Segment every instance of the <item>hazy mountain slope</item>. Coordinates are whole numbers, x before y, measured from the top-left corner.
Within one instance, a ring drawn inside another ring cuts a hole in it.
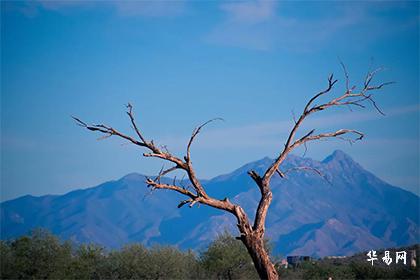
[[[419,197],[409,192],[389,185],[365,170],[348,156],[341,151],[337,151],[322,162],[291,156],[286,163],[283,170],[293,166],[312,166],[322,171],[330,183],[313,172],[302,172],[290,173],[287,180],[275,177],[272,183],[274,197],[267,219],[267,234],[275,245],[275,252],[287,254],[305,254],[322,256],[326,255],[347,254],[370,248],[411,244],[419,241]],[[230,199],[240,203],[248,212],[251,217],[256,208],[259,192],[245,173],[250,169],[263,169],[262,162],[266,167],[272,160],[264,159],[239,169],[230,174],[215,178],[223,178],[223,187],[244,190]],[[227,214],[220,214],[211,220],[211,226],[208,221],[201,222],[180,244],[185,247],[194,246],[197,239],[212,239],[211,227],[226,228],[236,232],[234,219]],[[217,188],[219,182],[210,181],[208,186]],[[233,182],[229,187],[228,181]]]
[[[275,245],[275,252],[286,254],[333,255],[349,254],[363,250],[381,247],[400,246],[419,242],[419,197],[411,193],[385,183],[364,169],[341,151],[337,151],[321,162],[294,156],[290,156],[282,168],[286,169],[293,166],[312,166],[322,171],[328,181],[310,171],[289,173],[287,179],[273,178],[272,185],[274,196],[267,220],[267,234]],[[137,174],[130,174],[117,181],[109,182],[93,188],[71,192],[62,196],[24,197],[1,203],[1,233],[2,239],[18,236],[35,227],[45,227],[64,238],[70,238],[79,242],[95,242],[111,247],[116,247],[128,242],[143,242],[149,245],[155,242],[178,245],[184,248],[199,248],[204,246],[225,229],[236,232],[235,220],[227,214],[205,206],[177,209],[177,205],[182,198],[177,194],[167,191],[157,190],[150,195],[144,183],[144,176]],[[242,205],[252,218],[260,192],[246,173],[250,168],[261,172],[273,161],[268,158],[264,159],[248,164],[228,174],[219,176],[204,183],[210,194],[220,198],[228,197]]]
[[[167,191],[150,194],[144,183],[145,177],[137,174],[130,174],[119,180],[105,183],[91,189],[73,191],[62,196],[54,196],[32,197],[28,196],[5,202],[1,204],[1,234],[3,239],[20,235],[25,233],[33,227],[44,227],[66,239],[72,239],[79,242],[94,242],[111,247],[115,247],[128,242],[137,241],[148,243],[149,239],[159,234],[159,227],[165,219],[176,217],[179,213],[176,207],[177,202],[180,198],[177,194]]]

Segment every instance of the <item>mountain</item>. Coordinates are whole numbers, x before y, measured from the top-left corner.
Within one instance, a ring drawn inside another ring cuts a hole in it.
[[[314,256],[345,255],[369,249],[410,245],[419,242],[419,196],[386,183],[364,169],[342,151],[336,151],[322,161],[290,155],[282,166],[282,170],[302,166],[309,166],[320,170],[325,178],[309,170],[296,170],[287,174],[286,180],[274,175],[271,186],[274,198],[267,217],[267,234],[274,246],[274,252],[286,255],[310,255]],[[227,229],[236,235],[235,221],[232,215],[203,205],[178,209],[177,205],[183,198],[176,193],[164,190],[150,191],[145,184],[145,176],[133,173],[118,180],[105,183],[93,188],[78,190],[62,195],[50,195],[38,197],[26,196],[1,203],[1,239],[8,239],[22,235],[37,227],[44,227],[64,239],[70,239],[76,242],[93,242],[112,248],[131,242],[141,242],[147,245],[157,243],[178,245],[182,248],[202,249],[218,234]],[[258,189],[246,172],[252,169],[261,173],[273,160],[268,157],[245,165],[231,173],[219,176],[203,182],[209,194],[222,199],[226,197],[242,205],[252,220],[260,195]]]

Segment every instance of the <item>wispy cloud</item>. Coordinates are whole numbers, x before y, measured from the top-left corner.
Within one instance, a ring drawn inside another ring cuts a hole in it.
[[[292,117],[291,119],[272,122],[268,122],[252,124],[242,126],[217,129],[210,129],[203,134],[194,146],[197,149],[238,149],[261,148],[269,146],[274,147],[279,146],[279,139],[287,135],[293,125]],[[356,123],[372,121],[378,120],[384,118],[391,118],[411,113],[415,113],[420,111],[420,103],[414,105],[404,106],[385,110],[387,116],[382,116],[375,111],[363,112],[352,112],[340,113],[319,117],[313,117],[308,119],[302,129],[303,133],[307,132],[304,128],[311,129],[315,128],[320,130],[337,126],[337,125],[344,126]],[[164,143],[169,144],[168,146],[177,150],[182,150],[187,142],[187,136],[182,137],[172,137],[165,139],[159,139]]]
[[[185,10],[185,1],[119,1],[117,0],[112,3],[116,10],[119,15],[124,16],[134,16],[157,17],[167,17],[178,16],[183,14]]]
[[[354,40],[361,39],[365,41],[370,41],[386,32],[400,31],[400,25],[406,28],[408,23],[413,22],[413,19],[407,19],[400,22],[391,22],[386,18],[371,11],[382,5],[371,5],[362,3],[356,4],[330,5],[326,6],[329,12],[325,13],[313,12],[318,16],[306,16],[283,12],[283,7],[289,3],[278,5],[278,1],[269,1],[260,0],[256,1],[237,2],[220,5],[220,9],[224,14],[226,18],[205,36],[206,42],[222,45],[260,50],[283,49],[287,50],[310,51],[319,49],[338,35],[344,41],[350,37]],[[390,26],[385,31],[383,26]]]
[[[219,8],[228,14],[228,20],[232,22],[245,23],[256,23],[265,21],[269,20],[275,16],[275,10],[277,6],[278,2],[274,1],[258,0],[259,1],[243,2],[234,2],[222,4]]]
[[[43,8],[47,10],[62,10],[77,7],[86,7],[93,6],[97,3],[90,1],[68,1],[58,0],[54,1],[48,0],[34,0],[36,1],[32,1],[32,3],[37,3]]]
[[[217,26],[207,35],[206,40],[212,43],[231,46],[260,50],[269,50],[277,47],[284,48],[307,48],[309,43],[312,49],[317,42],[326,40],[328,37],[333,35],[335,31],[350,24],[354,24],[357,20],[353,14],[343,14],[333,18],[327,19],[318,18],[309,20],[304,18],[282,16],[281,13],[276,13],[277,5],[276,1],[257,1],[223,4],[219,7],[225,14],[225,20]]]
[[[138,16],[143,17],[169,17],[182,15],[185,10],[185,1],[181,0],[177,1],[146,1],[124,0],[92,1],[74,0],[70,1],[64,0],[37,0],[33,1],[28,1],[19,3],[18,10],[24,14],[30,17],[36,16],[40,10],[46,10],[60,12],[67,12],[76,9],[82,9],[87,10],[101,8],[107,8],[113,10],[118,16],[127,17],[134,17]]]
[[[225,20],[214,28],[210,33],[205,36],[205,41],[218,44],[232,46],[238,46],[252,49],[263,50],[271,49],[273,44],[273,23],[276,19],[276,11],[278,2],[274,1],[269,1],[260,0],[256,1],[236,2],[225,3],[220,5],[220,9],[225,15]]]

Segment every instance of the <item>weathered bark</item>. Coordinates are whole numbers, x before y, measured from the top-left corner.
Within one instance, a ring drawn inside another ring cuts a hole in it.
[[[247,249],[253,261],[255,267],[261,279],[277,280],[279,277],[274,265],[270,259],[269,255],[264,245],[264,227],[257,229],[253,228],[250,223],[249,219],[243,209],[239,206],[235,206],[233,213],[236,217],[238,222],[237,226],[241,235],[238,239],[240,239],[243,243]],[[268,195],[269,198],[265,210],[267,210],[270,203],[272,195],[270,191]]]
[[[347,70],[342,63],[346,81],[346,90],[341,96],[334,98],[327,102],[317,105],[313,103],[320,101],[319,98],[330,92],[337,81],[333,79],[333,74],[328,79],[328,87],[311,98],[298,119],[294,119],[295,123],[288,137],[283,149],[262,176],[251,169],[248,173],[260,189],[261,197],[257,209],[253,226],[245,212],[240,205],[231,202],[226,198],[222,200],[209,196],[197,176],[193,167],[190,152],[191,146],[195,138],[204,126],[215,119],[206,122],[194,130],[187,146],[186,154],[183,158],[175,156],[168,151],[164,145],[162,149],[155,145],[152,140],[148,141],[136,124],[131,105],[127,105],[127,114],[138,139],[123,133],[109,126],[101,124],[97,125],[90,125],[73,116],[77,124],[91,131],[95,131],[104,134],[104,138],[116,136],[142,148],[149,150],[149,154],[144,152],[143,156],[158,158],[169,162],[174,165],[166,170],[162,169],[156,179],[148,178],[147,185],[153,189],[165,189],[175,191],[188,198],[179,203],[178,208],[187,204],[191,207],[197,203],[207,205],[233,214],[237,219],[237,225],[241,234],[240,238],[245,245],[254,263],[256,269],[261,279],[275,280],[279,278],[278,274],[264,245],[265,222],[267,213],[273,197],[270,185],[271,179],[276,172],[282,179],[289,170],[312,170],[322,175],[319,171],[311,167],[296,167],[283,172],[280,167],[291,151],[302,145],[306,146],[307,142],[332,138],[337,138],[353,142],[362,139],[364,135],[360,132],[352,129],[341,129],[333,132],[314,134],[315,128],[299,138],[295,139],[299,129],[308,116],[331,107],[354,106],[364,108],[363,101],[370,102],[379,113],[383,114],[374,102],[372,91],[380,89],[391,83],[383,83],[376,86],[370,85],[375,75],[380,69],[368,72],[360,92],[355,92],[355,86],[349,88],[349,82]],[[177,184],[175,176],[172,184],[164,184],[159,181],[161,177],[175,170],[184,170],[192,186],[186,187],[182,186],[183,180]],[[345,138],[346,135],[356,135],[356,138]]]
[[[246,247],[253,261],[255,267],[261,279],[275,280],[280,279],[274,265],[270,259],[269,254],[268,254],[264,245],[264,239],[256,234],[245,235],[247,236],[241,236],[242,241]]]

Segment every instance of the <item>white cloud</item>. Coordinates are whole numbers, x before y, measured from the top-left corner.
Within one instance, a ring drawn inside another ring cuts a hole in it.
[[[228,20],[233,22],[250,23],[255,23],[268,20],[272,18],[275,14],[275,10],[278,2],[274,1],[260,0],[255,1],[224,3],[219,7],[228,14]]]
[[[153,0],[147,1],[125,0],[92,1],[74,0],[70,1],[64,0],[38,0],[32,1],[25,2],[25,5],[20,8],[21,12],[29,16],[36,16],[38,9],[42,9],[59,12],[66,12],[75,9],[92,9],[100,7],[103,8],[109,8],[115,11],[117,15],[125,17],[133,17],[137,16],[146,17],[168,17],[181,15],[185,10],[185,1],[181,0],[177,1],[167,1]]]
[[[243,149],[273,147],[278,147],[281,142],[288,134],[293,125],[292,119],[271,122],[251,124],[237,127],[232,127],[217,129],[206,128],[199,137],[194,145],[194,149]],[[403,106],[385,110],[386,115],[382,116],[377,112],[372,110],[368,112],[348,112],[316,117],[309,117],[301,128],[301,133],[308,132],[304,128],[311,129],[315,128],[320,131],[333,127],[337,125],[344,126],[356,123],[373,121],[385,118],[390,118],[420,111],[420,103],[415,105]],[[183,137],[173,137],[160,139],[160,143],[168,144],[168,147],[181,151],[184,149],[188,139],[188,135]]]
[[[248,1],[236,3],[221,4],[219,8],[225,15],[224,20],[214,27],[203,39],[207,42],[220,45],[258,50],[284,49],[305,52],[317,50],[339,36],[341,41],[345,42],[351,38],[353,42],[363,40],[364,44],[353,44],[354,48],[363,46],[381,36],[387,36],[391,33],[399,32],[414,20],[410,18],[398,20],[394,18],[386,18],[386,15],[382,15],[377,11],[383,9],[382,5],[375,5],[368,3],[357,2],[338,5],[324,5],[328,12],[322,13],[314,9],[311,16],[302,16],[300,12],[295,14],[290,13],[290,6],[296,9],[300,6],[307,8],[301,3],[283,3],[282,8],[277,9],[277,1]],[[308,5],[308,15],[313,7]],[[286,5],[289,9],[284,13]]]
[[[334,35],[337,30],[356,23],[362,17],[353,15],[355,14],[345,12],[330,18],[315,18],[311,19],[299,18],[276,14],[276,2],[270,1],[258,1],[256,2],[245,2],[224,4],[219,7],[226,15],[225,20],[215,27],[205,38],[207,42],[218,44],[258,50],[270,50],[279,47],[285,49],[292,49],[303,50],[312,49],[321,42],[323,42]]]
[[[81,7],[92,6],[96,4],[95,2],[89,1],[73,1],[53,0],[38,0],[34,2],[38,2],[41,7],[47,10],[54,10],[56,11],[65,9]]]
[[[185,6],[185,1],[113,1],[113,5],[116,9],[118,14],[122,16],[138,16],[155,17],[176,16],[180,15],[184,12]]]

